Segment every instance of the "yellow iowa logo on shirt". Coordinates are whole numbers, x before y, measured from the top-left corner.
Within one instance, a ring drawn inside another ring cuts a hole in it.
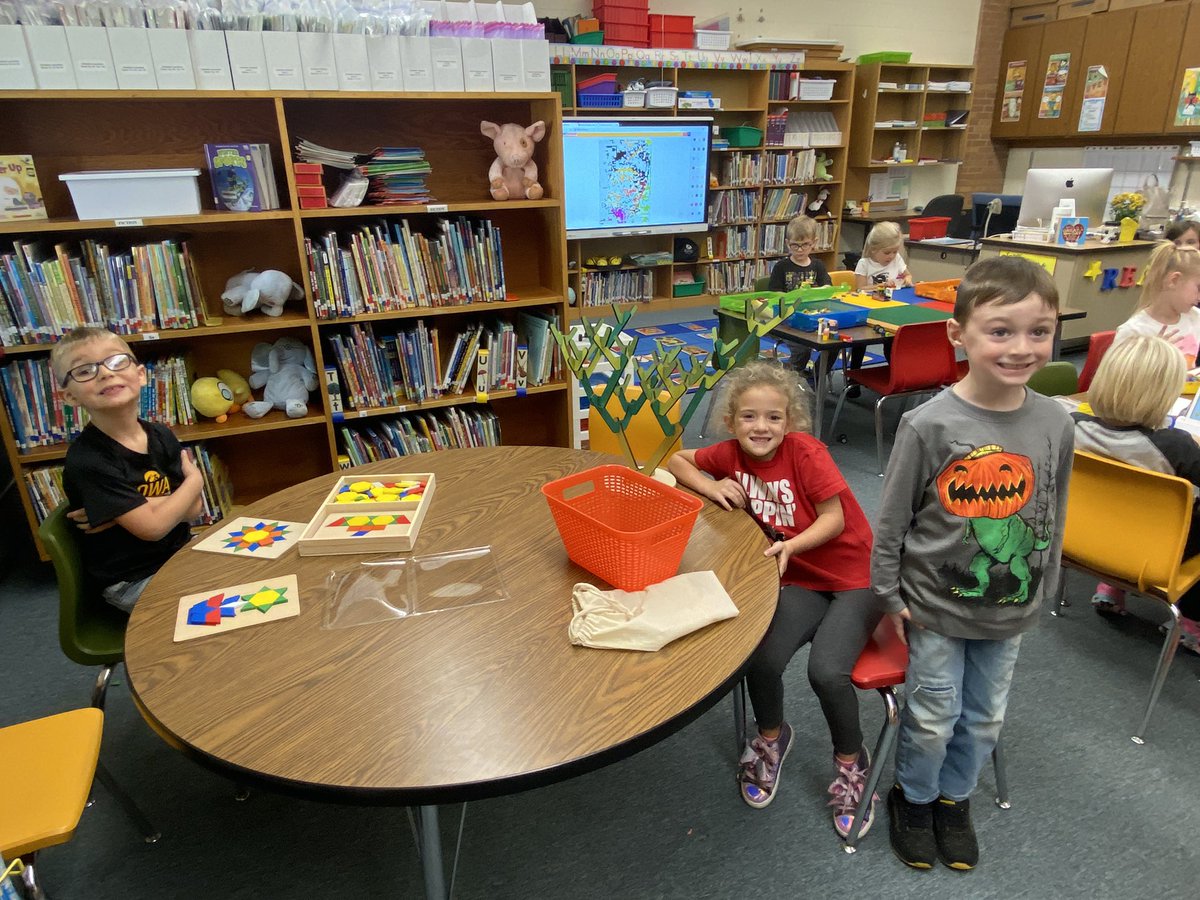
[[[149,470],[143,474],[143,482],[138,488],[139,493],[146,497],[157,497],[171,494],[171,487],[168,479],[156,470]]]

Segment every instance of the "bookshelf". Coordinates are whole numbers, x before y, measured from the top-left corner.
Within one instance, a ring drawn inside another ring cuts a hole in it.
[[[554,66],[555,80],[563,86],[564,115],[711,116],[722,130],[745,124],[761,129],[765,139],[756,146],[714,150],[709,169],[716,180],[708,194],[710,230],[686,234],[701,248],[698,262],[648,266],[628,264],[596,271],[585,264],[589,258],[601,256],[608,258],[658,252],[672,253],[675,235],[570,240],[568,246],[569,280],[578,297],[567,316],[607,315],[610,302],[646,302],[653,311],[669,311],[712,307],[714,295],[752,289],[755,279],[768,275],[777,260],[787,255],[782,234],[790,215],[771,215],[768,206],[780,210],[783,191],[791,191],[794,205],[805,207],[823,190],[828,190],[822,247],[815,254],[832,270],[837,268],[837,249],[844,195],[855,76],[855,65],[831,60],[815,60],[778,68],[669,68],[670,64],[651,61],[633,65],[627,59],[619,66],[580,62]],[[598,108],[573,106],[576,84],[595,75],[615,72],[620,85],[636,78],[668,82],[679,91],[709,91],[723,103],[720,110],[664,108]],[[827,156],[829,181],[769,176],[778,166],[785,174],[798,168],[786,165],[809,149],[805,147],[768,146],[768,116],[779,112],[794,114],[813,111],[830,112],[842,138],[810,151]],[[786,100],[790,74],[833,81],[829,100]],[[683,271],[705,280],[705,290],[690,296],[673,296],[675,276]],[[585,305],[585,297],[595,297],[598,305]]]
[[[847,195],[858,200],[868,198],[870,177],[887,170],[930,165],[957,165],[963,160],[967,128],[965,114],[961,124],[945,124],[971,108],[972,91],[945,87],[948,82],[965,82],[974,87],[974,67],[957,65],[873,63],[858,65],[851,127],[852,149],[850,155]],[[899,141],[906,145],[909,163],[890,162],[894,144]]]
[[[197,377],[226,367],[248,375],[253,346],[290,335],[313,349],[319,375],[333,361],[331,337],[367,323],[377,335],[394,334],[421,324],[442,331],[438,363],[448,364],[454,334],[479,324],[514,325],[522,313],[567,319],[561,148],[557,141],[561,114],[557,93],[413,94],[322,92],[0,92],[0,155],[26,153],[34,157],[49,219],[0,223],[0,254],[13,252],[14,241],[39,241],[49,248],[94,239],[125,247],[149,241],[186,240],[196,263],[196,278],[209,315],[220,322],[201,327],[164,329],[125,336],[141,360],[182,353]],[[244,504],[299,481],[333,470],[345,448],[343,430],[383,425],[398,416],[491,410],[505,444],[568,445],[570,426],[568,381],[558,376],[518,394],[514,386],[489,391],[487,404],[477,404],[473,377],[467,390],[419,400],[400,395],[400,402],[346,409],[336,420],[325,386],[310,395],[307,415],[290,419],[278,410],[257,421],[235,413],[223,424],[208,420],[174,428],[184,444],[201,442],[227,469],[233,504]],[[363,226],[406,221],[412,231],[436,236],[438,219],[460,217],[489,221],[500,230],[507,301],[423,306],[333,318],[317,317],[305,246],[330,232],[347,235]],[[204,168],[203,143],[254,142],[269,144],[284,208],[253,214],[214,211],[205,173],[201,175],[202,212],[198,215],[124,221],[79,221],[59,173],[80,170],[186,167]],[[380,146],[419,146],[434,170],[427,180],[435,205],[298,210],[290,149],[299,136],[330,147],[369,151]],[[486,174],[494,155],[491,142],[478,133],[483,121],[546,122],[548,135],[535,154],[546,196],[538,201],[495,202],[489,198]],[[227,278],[247,268],[283,270],[305,288],[305,300],[290,303],[279,318],[223,316],[219,299]],[[19,450],[7,401],[0,419],[0,439],[18,481],[29,528],[36,533],[37,513],[23,479],[28,472],[63,461],[67,441]],[[1,364],[47,358],[51,343],[6,346]]]

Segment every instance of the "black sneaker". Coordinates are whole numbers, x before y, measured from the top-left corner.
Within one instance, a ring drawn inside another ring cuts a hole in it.
[[[892,848],[897,857],[908,866],[918,869],[931,869],[938,856],[938,846],[934,833],[933,804],[914,804],[907,801],[900,785],[896,783],[888,795],[889,833]]]
[[[978,861],[978,845],[970,814],[969,800],[955,801],[941,796],[933,805],[933,821],[938,857],[943,864],[953,869],[965,871],[975,868]]]

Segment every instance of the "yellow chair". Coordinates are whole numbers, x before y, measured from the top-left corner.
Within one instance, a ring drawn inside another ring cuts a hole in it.
[[[97,767],[104,715],[100,709],[88,707],[0,728],[0,854],[6,858],[25,857],[25,870],[22,874],[27,898],[41,898],[45,896],[36,877],[34,865],[38,851],[67,842],[72,838],[86,804]]]
[[[639,466],[646,465],[665,438],[660,424],[647,402],[638,409],[626,430],[626,436]],[[593,408],[589,410],[589,446],[592,451],[623,456],[623,451],[618,437],[609,427],[597,410]],[[689,398],[685,395],[668,413],[668,420],[677,425],[681,417],[681,405],[688,402]],[[621,417],[621,408],[619,400],[615,395],[608,400],[607,411],[614,417]],[[682,447],[682,435],[672,443],[662,465]],[[629,387],[625,393],[627,399],[635,399],[641,395],[641,387]],[[666,391],[661,396],[666,397]]]
[[[829,271],[832,285],[837,286],[845,286],[853,289],[856,283],[855,272],[848,270]]]
[[[1062,563],[1107,583],[1163,602],[1171,614],[1170,628],[1163,643],[1143,718],[1132,740],[1140,745],[1179,642],[1180,616],[1175,602],[1200,579],[1200,555],[1182,559],[1193,512],[1193,486],[1188,480],[1151,471],[1076,450],[1071,474]]]

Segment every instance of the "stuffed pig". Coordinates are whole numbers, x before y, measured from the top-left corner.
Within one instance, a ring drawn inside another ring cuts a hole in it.
[[[543,189],[537,180],[538,170],[536,163],[532,159],[536,143],[544,137],[546,129],[543,121],[538,121],[525,128],[513,123],[501,125],[484,120],[481,124],[481,133],[493,140],[497,157],[493,162],[488,173],[491,197],[496,201],[524,199],[536,200],[543,196]]]

